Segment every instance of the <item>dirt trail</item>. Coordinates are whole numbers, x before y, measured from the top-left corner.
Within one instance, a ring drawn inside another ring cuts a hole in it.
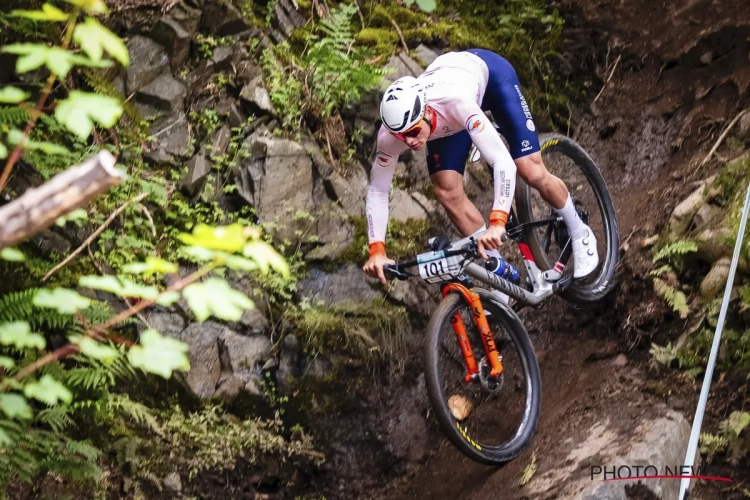
[[[433,449],[421,465],[380,492],[382,498],[518,499],[531,498],[561,498],[551,494],[538,496],[517,485],[523,471],[535,453],[539,474],[561,467],[573,443],[580,442],[597,418],[617,419],[625,407],[638,409],[634,414],[648,420],[652,406],[665,401],[691,420],[698,387],[685,387],[668,398],[650,392],[646,345],[637,343],[638,335],[686,327],[684,322],[675,321],[653,295],[647,280],[642,277],[648,257],[637,249],[639,240],[658,231],[675,204],[694,188],[691,182],[707,177],[717,162],[696,171],[696,159],[705,155],[722,130],[748,100],[747,91],[750,80],[750,11],[743,2],[702,0],[675,3],[644,0],[589,0],[556,3],[566,18],[564,49],[583,75],[598,75],[597,93],[603,79],[613,75],[589,111],[574,113],[572,134],[596,159],[611,189],[618,215],[623,248],[616,292],[599,306],[579,309],[556,298],[539,311],[525,311],[522,315],[538,352],[543,376],[542,418],[533,444],[516,460],[500,470],[480,466],[463,457],[439,433],[432,436]],[[712,493],[697,494],[693,498],[715,498]],[[623,422],[623,433],[633,423]]]

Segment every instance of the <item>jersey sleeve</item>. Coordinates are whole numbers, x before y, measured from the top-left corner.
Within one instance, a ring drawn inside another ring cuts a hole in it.
[[[463,123],[473,142],[488,164],[493,168],[494,176],[494,199],[492,211],[490,215],[490,224],[504,226],[507,220],[515,189],[517,168],[505,144],[489,119],[475,102],[469,99],[457,100],[452,109],[455,114],[454,119]]]
[[[366,215],[367,219],[370,256],[377,254],[385,255],[385,237],[389,215],[389,191],[399,156],[408,146],[388,132],[382,125],[377,138],[377,149],[370,176],[370,183],[366,200]]]

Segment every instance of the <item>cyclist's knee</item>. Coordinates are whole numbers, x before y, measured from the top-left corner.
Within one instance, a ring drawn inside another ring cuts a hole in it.
[[[546,183],[550,174],[547,170],[543,162],[540,154],[536,153],[516,160],[518,172],[522,179],[530,186],[537,189]]]
[[[454,205],[461,202],[466,197],[461,184],[448,187],[447,189],[437,185],[434,185],[434,191],[436,199],[441,205],[446,206]]]

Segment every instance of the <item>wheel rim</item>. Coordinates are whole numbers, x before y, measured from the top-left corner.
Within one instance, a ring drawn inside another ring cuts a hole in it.
[[[609,214],[607,203],[612,203],[603,194],[593,188],[593,179],[567,154],[563,141],[545,147],[542,151],[543,160],[549,172],[562,180],[568,188],[579,216],[582,210],[588,214],[588,224],[592,229],[597,239],[597,250],[599,257],[599,264],[593,273],[584,279],[576,280],[574,287],[579,290],[592,292],[607,286],[613,272],[612,261],[618,250],[614,248],[612,220],[613,214]],[[538,243],[538,251],[534,253],[539,268],[545,270],[553,267],[564,243],[557,241],[554,234],[551,239],[545,233],[546,227],[529,229],[526,237],[535,237]],[[538,192],[524,183],[523,187],[527,206],[525,207],[530,220],[538,220],[556,216],[556,212],[542,199]],[[574,259],[572,254],[563,274],[573,274]]]
[[[441,405],[447,408],[451,427],[457,429],[464,440],[479,451],[490,453],[511,449],[526,442],[524,435],[531,425],[533,388],[528,379],[529,368],[522,356],[511,331],[492,319],[500,316],[499,307],[485,303],[485,309],[491,313],[488,319],[498,350],[501,354],[504,367],[500,388],[490,386],[479,378],[469,383],[465,382],[466,366],[451,321],[442,325],[437,344],[437,374]],[[463,322],[472,347],[475,358],[481,369],[481,361],[486,354],[470,308],[464,301],[459,301],[450,311],[451,319],[457,313]]]

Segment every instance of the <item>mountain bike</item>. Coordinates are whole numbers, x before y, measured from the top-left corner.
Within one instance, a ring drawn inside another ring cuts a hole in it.
[[[601,263],[589,277],[574,281],[570,262],[571,244],[564,222],[519,179],[514,208],[510,213],[504,238],[515,242],[522,256],[526,277],[525,283],[514,283],[474,261],[481,260],[474,236],[451,242],[445,234],[429,239],[426,251],[410,261],[384,266],[386,277],[404,280],[415,277],[441,286],[442,300],[431,316],[427,329],[425,372],[429,399],[440,428],[460,451],[477,462],[489,465],[502,465],[516,458],[530,442],[535,432],[541,408],[541,375],[532,342],[517,312],[525,306],[539,307],[553,294],[577,303],[598,301],[612,290],[619,249],[618,227],[612,200],[598,168],[585,151],[571,139],[557,134],[542,134],[540,138],[545,163],[550,171],[563,165],[567,175],[563,178],[569,188],[579,215],[595,231]],[[584,196],[587,185],[592,196]],[[474,286],[477,281],[486,288]]]

